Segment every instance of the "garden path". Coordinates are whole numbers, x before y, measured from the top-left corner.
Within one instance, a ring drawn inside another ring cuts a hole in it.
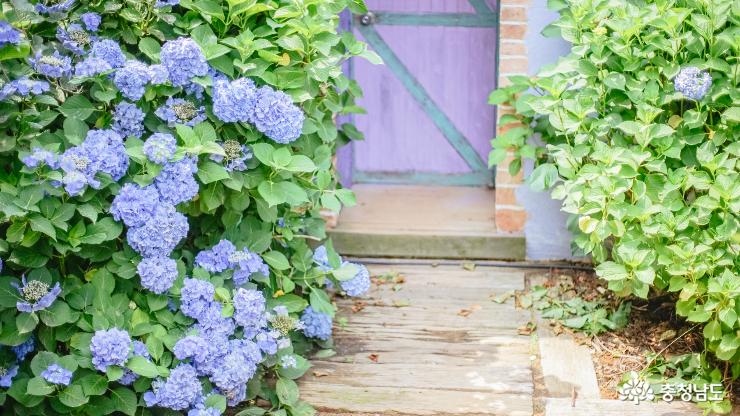
[[[533,415],[533,384],[530,336],[517,335],[517,328],[531,320],[530,312],[514,308],[513,302],[498,304],[491,301],[489,296],[523,288],[525,270],[512,268],[466,267],[459,265],[402,265],[382,264],[370,267],[371,275],[376,277],[370,292],[361,300],[340,300],[335,331],[336,355],[328,358],[313,358],[314,366],[301,381],[301,397],[316,407],[321,415],[510,415]]]

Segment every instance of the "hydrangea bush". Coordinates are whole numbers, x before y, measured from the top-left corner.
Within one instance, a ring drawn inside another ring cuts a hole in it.
[[[537,166],[527,179],[537,190],[552,189],[552,196],[563,201],[563,210],[573,215],[576,247],[594,258],[597,274],[608,282],[609,288],[621,295],[660,296],[675,301],[676,312],[704,335],[707,350],[716,358],[719,368],[705,373],[696,383],[730,382],[740,376],[740,246],[739,234],[740,192],[739,158],[740,154],[740,105],[738,46],[740,17],[736,3],[719,0],[677,0],[634,2],[623,0],[557,0],[549,2],[561,16],[545,30],[572,43],[571,54],[531,79],[523,76],[511,78],[511,85],[491,93],[491,104],[508,103],[516,110],[500,119],[508,131],[494,139],[489,163],[498,164],[512,151],[511,173],[519,171],[523,157],[535,160]],[[727,411],[728,402],[710,402],[713,411]]]
[[[361,136],[351,125],[335,126],[335,115],[362,111],[353,104],[360,89],[342,74],[341,64],[352,55],[378,59],[349,33],[338,34],[339,13],[346,7],[364,13],[363,1],[165,0],[39,1],[13,0],[0,8],[0,355],[0,404],[5,412],[20,415],[56,414],[101,415],[112,413],[218,415],[237,405],[242,415],[311,415],[315,411],[300,398],[295,381],[310,367],[304,355],[316,345],[329,349],[334,311],[326,287],[351,296],[362,296],[371,284],[365,267],[342,261],[328,242],[313,250],[326,236],[320,211],[354,203],[352,192],[338,187],[332,162],[336,146]]]

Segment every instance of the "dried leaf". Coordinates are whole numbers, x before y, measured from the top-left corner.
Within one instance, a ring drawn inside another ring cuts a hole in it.
[[[316,370],[312,372],[315,377],[324,377],[329,375],[332,373],[329,371],[320,370]]]
[[[514,296],[514,292],[512,291],[508,291],[499,295],[495,295],[494,293],[490,294],[489,296],[493,302],[500,304],[507,302],[510,298]]]
[[[377,363],[380,355],[373,353],[369,355],[368,354],[368,358],[373,362]]]
[[[472,262],[463,262],[462,265],[461,265],[464,270],[470,271],[474,271],[476,268],[476,264]]]
[[[530,321],[524,325],[519,327],[517,331],[519,335],[529,335],[533,333],[536,329],[536,324]]]
[[[481,309],[481,305],[477,305],[472,305],[470,308],[462,309],[458,312],[459,317],[460,316],[466,317],[468,316],[475,311]]]
[[[394,300],[393,302],[393,306],[396,307],[406,307],[410,306],[410,302],[407,300]]]

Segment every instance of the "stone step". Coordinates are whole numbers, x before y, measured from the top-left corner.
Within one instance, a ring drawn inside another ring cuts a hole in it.
[[[377,257],[430,258],[507,260],[523,260],[525,256],[525,240],[522,234],[501,233],[495,228],[494,210],[494,190],[481,187],[444,187],[397,185],[373,185],[363,184],[353,186],[357,199],[357,206],[343,209],[338,219],[338,226],[328,231],[336,249],[343,255]]]

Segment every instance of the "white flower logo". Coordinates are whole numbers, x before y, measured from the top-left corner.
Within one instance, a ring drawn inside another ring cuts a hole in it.
[[[654,400],[655,396],[651,386],[644,380],[642,380],[636,372],[632,372],[629,380],[618,389],[619,399],[623,401],[630,401],[637,405],[642,401],[650,401]]]

